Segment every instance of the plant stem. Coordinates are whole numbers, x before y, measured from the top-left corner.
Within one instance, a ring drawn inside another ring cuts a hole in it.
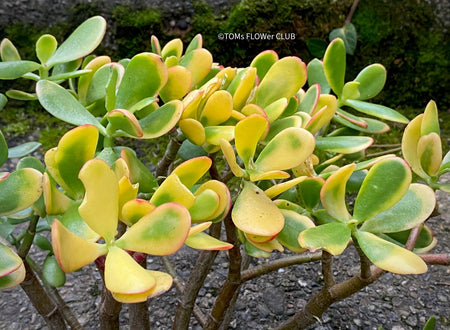
[[[349,13],[345,20],[345,24],[351,23],[351,20],[358,4],[359,2],[359,0],[354,0],[354,1],[351,8]]]
[[[312,253],[306,253],[287,257],[275,260],[250,268],[246,270],[241,273],[241,281],[244,282],[256,278],[260,276],[282,268],[297,264],[309,263],[310,262],[317,261],[321,259],[322,251]]]
[[[39,219],[39,215],[33,215],[30,221],[27,229],[25,233],[21,244],[18,249],[18,255],[24,260],[28,254],[29,251],[32,245],[36,231],[36,227]]]
[[[360,274],[361,278],[366,279],[371,277],[371,265],[370,261],[364,253],[359,246],[359,245],[355,239],[354,241],[354,245],[358,253],[360,261]]]
[[[401,147],[396,147],[398,148],[395,148],[387,150],[380,152],[375,153],[366,155],[367,158],[376,157],[388,154],[393,153],[400,151],[401,151]]]
[[[442,265],[446,266],[450,265],[450,254],[448,253],[446,254],[427,254],[419,255],[427,264],[438,265]]]
[[[230,306],[230,302],[235,294],[237,294],[241,284],[241,268],[242,258],[240,250],[240,247],[235,227],[231,219],[231,214],[230,212],[224,220],[227,238],[229,243],[233,244],[233,248],[228,251],[229,255],[229,269],[228,276],[220,292],[215,301],[213,308],[203,329],[218,329],[220,326],[227,310]]]
[[[169,167],[175,159],[178,151],[181,146],[184,136],[180,134],[174,129],[170,134],[170,139],[165,153],[162,159],[158,162],[156,170],[156,176],[159,182],[163,181],[163,178],[167,176]]]
[[[335,282],[332,269],[332,255],[326,251],[323,251],[322,254],[321,262],[322,268],[322,272],[324,279],[324,286],[325,288],[329,288],[336,284],[335,283]]]
[[[37,311],[43,318],[50,330],[51,329],[59,330],[62,329],[67,329],[63,318],[58,308],[44,289],[33,271],[31,267],[26,259],[23,260],[26,272],[25,279],[20,285]]]
[[[203,250],[200,254],[195,265],[191,271],[189,278],[184,287],[184,289],[178,303],[174,320],[173,329],[188,329],[190,319],[194,306],[196,297],[204,282],[219,251],[211,251]],[[220,237],[221,223],[213,223],[210,228],[210,235],[216,238]]]

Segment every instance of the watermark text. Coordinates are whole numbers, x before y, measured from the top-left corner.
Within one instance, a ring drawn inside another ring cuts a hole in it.
[[[239,32],[228,33],[219,33],[217,37],[220,40],[234,41],[232,40],[241,41],[251,41],[272,40],[276,40],[280,41],[287,40],[295,40],[296,38],[295,33],[275,33],[259,32],[255,32],[237,33]]]

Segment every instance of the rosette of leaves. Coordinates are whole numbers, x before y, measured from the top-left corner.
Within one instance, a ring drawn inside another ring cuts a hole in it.
[[[406,231],[422,224],[430,215],[434,209],[436,201],[433,190],[427,186],[422,184],[411,183],[412,174],[410,168],[403,159],[396,157],[389,157],[380,160],[373,165],[366,176],[356,197],[352,214],[348,210],[345,198],[346,184],[354,170],[356,165],[352,164],[342,167],[331,175],[324,184],[321,190],[321,202],[326,212],[316,212],[315,214],[323,224],[304,231],[298,237],[299,244],[303,247],[312,250],[322,249],[333,255],[341,254],[347,246],[351,239],[357,244],[370,261],[380,268],[391,272],[403,274],[416,274],[426,272],[427,266],[419,256],[393,242],[388,235]]]
[[[414,173],[424,180],[434,189],[439,189],[450,193],[450,184],[446,183],[438,183],[440,176],[450,171],[450,153],[447,153],[443,159],[442,154],[442,144],[440,136],[440,131],[437,107],[435,101],[430,101],[426,107],[424,113],[417,116],[409,123],[404,132],[402,140],[402,152],[405,159],[411,167]]]
[[[383,89],[386,79],[386,70],[381,64],[373,64],[368,66],[361,71],[353,81],[345,82],[346,60],[346,48],[343,40],[339,38],[335,38],[328,46],[322,61],[315,59],[310,62],[307,67],[308,73],[308,81],[310,88],[316,84],[319,84],[315,88],[320,88],[320,93],[328,94],[331,89],[337,97],[337,108],[336,112],[333,116],[333,120],[349,128],[358,132],[369,133],[382,133],[390,129],[388,125],[372,117],[405,124],[408,123],[408,119],[396,111],[385,106],[372,103],[367,101],[377,95]],[[364,117],[351,113],[343,107],[349,108],[363,114],[371,116],[371,117]]]

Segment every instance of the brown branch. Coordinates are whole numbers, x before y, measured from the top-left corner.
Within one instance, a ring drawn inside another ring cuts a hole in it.
[[[185,285],[178,303],[174,320],[173,329],[188,329],[189,325],[189,321],[195,305],[195,301],[202,286],[217,255],[218,251],[211,251],[203,250],[200,254],[195,264]],[[213,224],[210,228],[210,235],[216,238],[220,236],[222,222]],[[204,325],[205,321],[204,319],[198,321],[202,325]]]
[[[423,227],[423,224],[418,225],[420,226],[415,227],[411,230],[410,234],[406,243],[405,246],[406,249],[411,251],[413,250],[418,238],[421,231]]]
[[[329,288],[335,285],[335,280],[333,275],[332,264],[332,255],[326,251],[323,251],[322,254],[321,262],[322,268],[322,274],[324,278],[324,286],[325,288]]]
[[[156,176],[159,183],[168,175],[168,170],[170,166],[176,158],[177,153],[181,146],[183,138],[183,135],[178,133],[175,128],[170,134],[170,139],[165,153],[162,159],[158,162],[156,170]]]
[[[237,294],[241,284],[241,268],[242,258],[240,250],[240,246],[235,227],[231,219],[231,214],[228,214],[224,221],[228,243],[233,244],[233,249],[228,250],[229,258],[229,267],[227,279],[222,287],[222,289],[216,299],[213,308],[203,329],[218,329],[220,326],[229,307],[235,293]]]
[[[129,304],[129,323],[130,329],[150,330],[149,316],[148,305],[148,300],[145,300],[144,302]],[[144,258],[138,263],[145,269],[147,265],[146,258]]]
[[[425,254],[419,255],[427,264],[434,265],[440,265],[449,266],[450,264],[450,254],[448,253],[446,254]]]
[[[354,1],[351,8],[349,13],[345,20],[345,24],[351,23],[351,20],[356,9],[358,4],[359,0],[354,0]]]
[[[354,245],[358,253],[360,261],[360,274],[361,278],[366,279],[370,278],[372,274],[371,273],[371,263],[370,261],[361,249],[356,241],[354,241]]]
[[[294,265],[299,264],[307,263],[317,261],[321,259],[322,251],[312,253],[306,253],[287,257],[271,261],[251,268],[243,271],[241,274],[241,281],[244,282],[256,278],[260,276],[282,268]]]

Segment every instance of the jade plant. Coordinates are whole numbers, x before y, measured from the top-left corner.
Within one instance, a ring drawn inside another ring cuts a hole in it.
[[[365,287],[387,272],[402,274],[419,274],[427,271],[427,263],[449,264],[448,255],[422,255],[438,244],[426,222],[436,208],[435,189],[449,192],[448,185],[439,181],[440,176],[449,171],[449,155],[443,157],[436,104],[432,100],[423,113],[411,121],[393,109],[369,101],[383,89],[387,73],[380,63],[363,68],[354,80],[345,82],[346,49],[343,39],[332,40],[322,60],[316,58],[307,64],[295,56],[280,58],[275,51],[263,51],[246,67],[236,68],[214,63],[212,54],[203,47],[201,35],[197,35],[185,49],[180,38],[161,45],[156,36],[151,36],[152,48],[127,59],[113,60],[107,55],[92,55],[105,33],[106,21],[97,15],[83,23],[60,45],[52,35],[42,35],[35,44],[37,60],[23,60],[12,42],[5,38],[0,45],[0,80],[28,79],[35,82],[33,91],[9,90],[0,95],[3,108],[8,98],[37,102],[51,115],[74,126],[43,157],[23,157],[14,171],[2,174],[0,181],[0,289],[21,285],[50,328],[81,327],[76,317],[64,303],[56,288],[65,285],[65,273],[76,271],[94,262],[104,281],[99,325],[104,329],[117,328],[122,303],[131,303],[130,328],[148,328],[148,300],[169,290],[174,282],[179,292],[178,305],[173,321],[175,329],[187,329],[192,314],[206,330],[225,326],[244,282],[282,267],[321,259],[325,287],[303,308],[277,327],[286,329],[303,328],[314,323],[331,304]],[[219,250],[229,254],[228,274],[210,312],[202,311],[194,303]],[[377,136],[390,129],[386,121],[408,124],[403,135],[401,155],[389,154],[378,157],[365,157]],[[360,256],[361,270],[348,281],[336,283],[331,266],[333,256],[340,254],[353,245]],[[168,256],[177,252],[183,246],[203,250],[184,285]],[[167,143],[164,156],[154,165],[144,163],[132,147],[131,138],[154,144]],[[40,146],[33,143],[9,149],[1,134],[0,160],[3,164],[10,157],[21,158]],[[268,261],[261,268],[242,270],[243,255],[255,258],[272,258],[275,251],[289,251],[295,256]],[[166,270],[147,270],[147,255],[161,257]],[[39,265],[28,252],[33,244],[46,252],[45,260]]]

